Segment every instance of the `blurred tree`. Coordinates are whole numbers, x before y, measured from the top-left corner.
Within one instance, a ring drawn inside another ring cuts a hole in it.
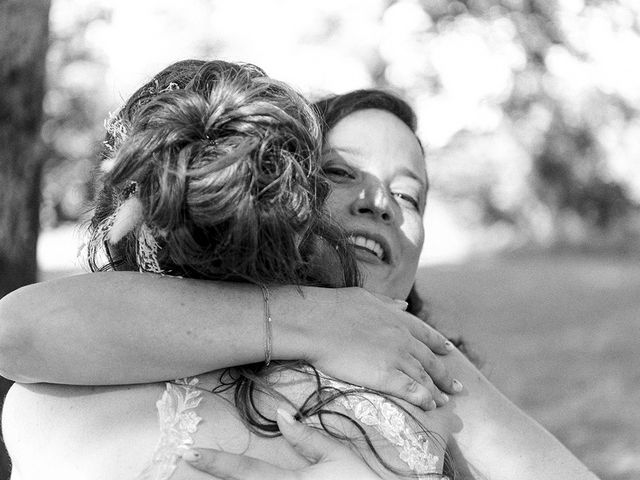
[[[392,0],[383,18],[397,21],[392,42],[405,35],[404,43],[393,43],[385,74],[415,102],[427,142],[436,154],[434,185],[445,195],[472,204],[474,221],[487,225],[500,224],[516,232],[518,241],[585,245],[598,238],[601,243],[624,248],[640,234],[633,226],[637,224],[640,196],[633,193],[632,177],[613,170],[613,158],[624,134],[640,120],[640,103],[637,92],[626,86],[625,78],[640,76],[640,69],[628,68],[640,45],[640,10],[630,2],[603,0],[565,2],[558,0]],[[634,170],[629,156],[622,171]],[[618,141],[610,125],[616,125]],[[405,25],[413,25],[409,36]]]
[[[39,225],[40,184],[43,159],[40,137],[42,117],[42,106],[45,88],[45,60],[48,43],[48,23],[50,0],[6,0],[0,3],[0,98],[0,297],[19,287],[36,281],[37,266],[36,259],[36,248]],[[0,461],[0,478],[9,478],[9,463],[2,443],[2,453]],[[3,400],[9,385],[8,381],[0,379],[0,398]]]
[[[103,133],[103,120],[109,107],[104,97],[107,90],[107,61],[96,37],[109,25],[111,10],[100,2],[80,2],[58,0],[52,7],[51,17],[52,27],[47,63],[48,80],[44,106],[44,116],[42,133],[47,159],[44,165],[41,213],[41,225],[43,229],[56,227],[60,223],[78,220],[87,207],[87,201],[92,196],[90,179],[95,163],[89,159],[93,157]]]

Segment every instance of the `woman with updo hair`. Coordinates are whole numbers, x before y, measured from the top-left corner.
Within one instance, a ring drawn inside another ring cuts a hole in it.
[[[103,164],[111,167],[99,180],[103,185],[98,196],[90,226],[89,261],[92,270],[132,270],[186,277],[262,283],[322,283],[320,264],[310,268],[317,235],[330,236],[332,242],[341,241],[337,229],[329,227],[322,206],[329,192],[329,182],[320,176],[319,151],[320,129],[314,113],[304,99],[285,84],[269,78],[258,67],[221,62],[205,62],[190,60],[171,65],[132,95],[119,114],[109,121]],[[120,219],[130,207],[145,217],[141,227],[121,230]],[[348,283],[357,284],[354,261],[341,269],[349,274]],[[147,256],[151,249],[155,255],[154,260]]]
[[[470,470],[488,478],[543,478],[551,472],[578,479],[594,478],[562,446],[501,396],[450,342],[403,308],[419,313],[421,303],[412,288],[424,234],[422,226],[428,183],[412,110],[396,97],[378,92],[361,92],[332,100],[321,112],[328,125],[319,124],[309,104],[288,86],[267,77],[258,67],[220,62],[183,61],[169,67],[136,92],[109,124],[100,190],[90,227],[89,258],[93,270],[123,270],[59,281],[20,290],[2,302],[2,373],[20,382],[7,397],[3,421],[5,439],[14,463],[12,480],[26,480],[44,477],[108,479],[117,478],[190,479],[211,478],[180,459],[193,461],[204,448],[246,454],[283,469],[306,468],[311,462],[278,435],[300,419],[347,445],[360,457],[348,457],[359,473],[386,478],[471,478]],[[46,329],[13,328],[17,306],[36,291],[49,300],[33,318],[48,309]],[[63,330],[65,344],[60,350],[54,337]],[[77,323],[79,310],[92,321]],[[452,380],[442,362],[463,381]],[[459,451],[471,459],[471,469]]]

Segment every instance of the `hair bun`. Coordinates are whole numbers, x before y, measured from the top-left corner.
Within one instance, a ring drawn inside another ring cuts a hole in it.
[[[220,62],[192,63],[171,66],[134,95],[117,117],[128,130],[115,150],[115,166],[105,177],[106,191],[117,192],[133,180],[138,182],[138,195],[143,206],[143,223],[160,233],[159,261],[163,271],[185,276],[211,278],[240,278],[261,282],[297,283],[306,261],[304,243],[310,230],[322,215],[320,210],[329,187],[319,174],[320,129],[313,111],[301,96],[283,83],[268,78],[257,67]],[[135,235],[124,236],[120,250],[126,266],[135,265]],[[157,93],[150,95],[151,86]]]

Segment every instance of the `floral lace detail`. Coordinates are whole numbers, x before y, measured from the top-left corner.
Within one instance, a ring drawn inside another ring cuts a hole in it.
[[[164,480],[169,479],[175,470],[182,451],[193,444],[192,434],[196,432],[201,419],[194,410],[202,401],[201,392],[197,387],[198,378],[182,379],[166,383],[166,388],[160,400],[156,402],[158,413],[161,435],[151,462],[135,480]]]
[[[382,396],[368,392],[362,388],[322,376],[322,384],[343,391],[357,389],[358,393],[352,393],[339,397],[336,401],[344,408],[353,411],[356,420],[365,425],[373,427],[385,438],[397,448],[400,459],[406,463],[420,478],[433,478],[432,475],[438,473],[437,465],[440,457],[429,452],[429,439],[423,434],[417,432],[408,425],[406,415],[402,410]]]

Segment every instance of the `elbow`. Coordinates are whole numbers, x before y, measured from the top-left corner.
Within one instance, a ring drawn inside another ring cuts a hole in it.
[[[24,369],[28,363],[28,357],[32,344],[32,330],[28,319],[24,314],[23,290],[29,287],[24,287],[11,293],[0,299],[0,375],[8,379],[18,382],[29,383],[30,381],[25,375]]]

